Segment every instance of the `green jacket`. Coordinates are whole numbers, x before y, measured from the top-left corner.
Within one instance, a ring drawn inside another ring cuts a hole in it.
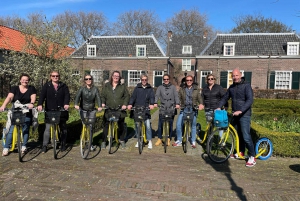
[[[192,104],[193,106],[196,105],[203,104],[203,100],[201,96],[200,91],[197,86],[198,85],[193,84],[192,100]],[[186,87],[184,84],[184,86],[180,88],[178,93],[180,101],[180,105],[181,107],[185,107],[186,97],[186,93],[185,89]]]
[[[116,108],[123,105],[127,106],[129,101],[130,96],[127,87],[123,84],[118,84],[114,90],[110,82],[109,82],[105,84],[102,91],[101,96],[102,103],[111,108]],[[126,111],[122,111],[121,116],[121,118],[125,118],[127,115]]]
[[[95,101],[97,101],[97,103],[98,107],[102,107],[100,98],[100,94],[98,88],[94,86],[89,89],[86,87],[81,87],[78,91],[75,98],[75,105],[79,105],[78,104],[80,100],[80,108],[82,108],[84,110],[93,110],[95,107]]]

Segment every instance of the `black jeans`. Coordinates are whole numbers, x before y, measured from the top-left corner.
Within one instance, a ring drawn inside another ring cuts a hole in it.
[[[124,141],[125,136],[124,127],[125,118],[119,118],[118,125],[118,134],[120,141]],[[102,139],[103,141],[101,142],[106,142],[107,140],[108,131],[109,125],[110,122],[106,120],[105,121],[105,125],[103,131]]]

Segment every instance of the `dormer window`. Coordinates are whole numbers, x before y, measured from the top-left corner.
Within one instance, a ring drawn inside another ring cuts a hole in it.
[[[288,42],[287,45],[287,55],[299,55],[299,42]]]
[[[234,56],[235,52],[235,43],[224,43],[224,47],[223,54],[225,56]]]
[[[139,57],[146,57],[146,45],[137,45],[136,48],[136,56]]]
[[[90,57],[96,57],[96,45],[87,45],[87,56]]]
[[[183,46],[182,50],[182,54],[191,54],[192,52],[192,46]]]

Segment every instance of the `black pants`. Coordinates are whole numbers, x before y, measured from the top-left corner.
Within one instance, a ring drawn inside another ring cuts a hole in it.
[[[125,118],[119,118],[118,125],[118,136],[120,140],[120,141],[124,141],[125,136],[124,127]],[[102,138],[104,140],[101,142],[106,142],[107,140],[108,131],[109,125],[110,122],[106,120],[105,121],[105,126],[104,126]]]

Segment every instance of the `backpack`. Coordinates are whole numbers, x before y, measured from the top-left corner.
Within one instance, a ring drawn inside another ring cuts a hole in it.
[[[228,127],[228,120],[227,111],[225,110],[215,110],[214,117],[214,125],[217,127],[222,127],[220,128]]]

